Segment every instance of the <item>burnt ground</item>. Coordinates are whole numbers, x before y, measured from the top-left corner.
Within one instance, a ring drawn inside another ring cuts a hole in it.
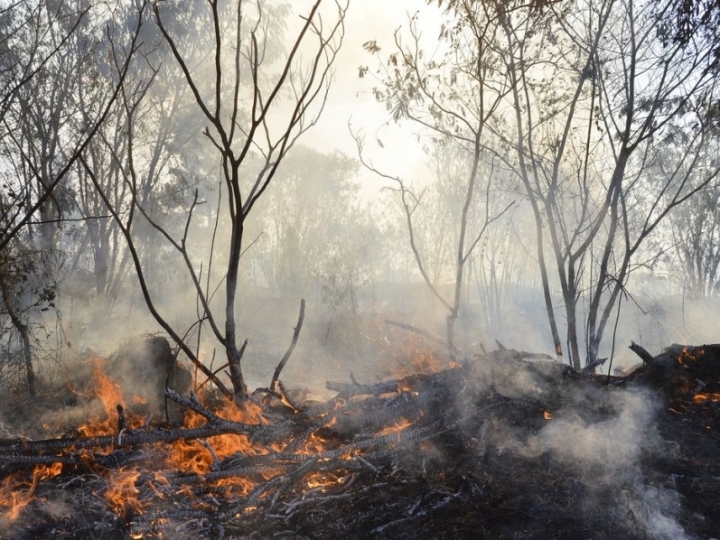
[[[720,538],[720,346],[672,346],[624,379],[582,374],[550,361],[526,362],[517,351],[498,351],[445,371],[365,386],[357,382],[330,384],[339,397],[289,416],[287,409],[276,404],[269,413],[281,429],[266,428],[257,438],[286,438],[295,449],[258,457],[235,455],[214,463],[215,477],[237,473],[239,462],[254,487],[239,496],[204,477],[181,470],[166,471],[166,485],[152,479],[162,448],[132,443],[95,453],[94,459],[63,464],[61,475],[38,482],[34,498],[13,521],[5,517],[0,538],[338,538],[649,539]],[[0,441],[0,479],[23,474],[29,479],[33,468],[15,457],[42,455],[50,461],[68,453],[23,450],[11,441]],[[129,486],[143,502],[142,508],[112,506],[104,495],[111,489],[113,474],[131,463],[139,473]],[[312,458],[302,458],[296,451],[310,431],[319,442]]]

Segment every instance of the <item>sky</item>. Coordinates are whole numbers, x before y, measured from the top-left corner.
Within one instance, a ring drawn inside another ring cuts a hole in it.
[[[357,148],[348,128],[348,121],[352,124],[353,130],[362,130],[366,138],[366,155],[384,172],[405,177],[412,175],[414,179],[427,173],[424,166],[425,158],[421,146],[409,126],[397,126],[388,121],[389,115],[383,104],[377,102],[372,93],[372,88],[378,85],[378,80],[370,73],[362,79],[358,74],[358,66],[367,65],[373,73],[391,46],[394,32],[398,27],[407,24],[408,16],[427,6],[425,2],[420,0],[389,1],[385,0],[356,0],[351,2],[346,21],[346,33],[344,42],[335,66],[335,82],[331,90],[328,102],[320,120],[313,130],[308,133],[302,143],[326,151],[339,150],[352,157],[357,157]],[[365,196],[372,199],[386,183],[369,171],[361,170],[359,176]],[[381,48],[380,55],[372,55],[363,49],[363,44],[374,39]],[[383,141],[383,149],[376,142],[377,137]]]

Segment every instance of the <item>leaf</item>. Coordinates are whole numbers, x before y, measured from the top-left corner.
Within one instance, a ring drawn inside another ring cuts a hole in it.
[[[381,49],[377,44],[376,40],[372,40],[364,43],[362,46],[364,49],[372,54],[378,53]]]

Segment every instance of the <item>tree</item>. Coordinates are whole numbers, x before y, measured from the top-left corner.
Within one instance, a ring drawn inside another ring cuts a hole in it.
[[[79,131],[68,135],[68,140],[59,141],[62,126],[74,113],[74,103],[66,102],[71,92],[69,88],[90,52],[81,36],[71,48],[70,43],[82,25],[87,23],[89,8],[75,10],[63,4],[56,9],[42,1],[22,1],[13,4],[0,14],[7,23],[5,35],[1,35],[0,60],[3,64],[0,100],[0,139],[6,159],[13,159],[11,166],[30,175],[36,187],[26,182],[4,183],[1,197],[8,211],[0,217],[0,251],[4,250],[15,236],[30,222],[39,210],[45,216],[40,221],[53,221],[58,206],[51,203],[54,190],[60,185],[112,110],[131,60],[138,46],[138,39],[145,3],[137,4],[138,17],[135,29],[128,42],[123,44],[124,53],[118,59],[120,66],[116,83],[108,94],[93,96],[97,101],[94,116]],[[104,31],[108,39],[113,39],[113,25],[109,22]],[[46,240],[51,241],[52,226],[44,227]]]
[[[351,180],[359,164],[341,153],[325,154],[307,147],[298,146],[279,167],[277,179],[268,189],[266,196],[259,204],[258,211],[252,223],[253,230],[262,235],[252,257],[258,261],[265,280],[274,292],[283,296],[313,295],[334,257],[345,259],[344,253],[349,246],[339,234],[343,228],[358,224],[362,217],[362,211],[356,203],[359,186]]]
[[[704,154],[712,126],[708,119],[716,104],[717,36],[701,31],[682,40],[668,39],[661,14],[669,13],[677,4],[667,1],[562,0],[536,3],[452,0],[444,6],[452,21],[441,26],[442,61],[429,58],[419,45],[419,33],[411,31],[412,47],[405,47],[396,39],[401,52],[388,58],[389,77],[380,95],[396,118],[410,117],[429,130],[439,131],[468,145],[475,139],[478,154],[514,173],[521,183],[535,220],[537,260],[555,353],[562,357],[564,348],[556,311],[553,287],[559,286],[565,322],[568,360],[578,370],[582,365],[581,351],[585,334],[585,365],[594,364],[609,320],[623,295],[630,272],[649,261],[639,259],[648,238],[674,208],[686,202],[717,178],[718,167],[703,168],[702,174],[690,175]],[[665,169],[652,168],[670,143],[682,160]],[[469,118],[483,129],[468,128]],[[416,200],[405,206],[411,215]],[[474,138],[465,133],[484,134]],[[422,63],[424,70],[413,69]]]
[[[701,154],[708,135],[704,114],[716,96],[713,44],[699,39],[687,44],[663,44],[659,38],[656,2],[607,2],[555,3],[546,14],[522,7],[514,11],[498,5],[494,10],[508,42],[507,67],[513,81],[513,104],[515,111],[515,147],[520,176],[534,208],[540,249],[548,242],[562,294],[566,318],[569,361],[575,368],[581,367],[579,301],[582,293],[587,292],[586,339],[586,365],[595,363],[607,323],[633,269],[641,246],[674,207],[682,204],[718,176],[717,167],[697,179],[686,173]],[[655,160],[678,132],[689,128],[695,133],[680,143],[682,162],[649,182],[647,165]],[[566,81],[566,91],[557,90],[557,82]],[[543,74],[536,66],[546,66]]]
[[[693,197],[692,203],[675,208],[669,215],[672,246],[677,254],[684,277],[684,282],[691,298],[698,298],[716,296],[720,293],[720,183],[714,182],[707,185]],[[699,178],[693,179],[693,184],[697,184],[708,171],[717,167],[718,153],[718,138],[715,134],[702,149],[703,154],[688,173]],[[672,162],[681,158],[667,148],[662,162]]]
[[[272,18],[274,6],[261,2],[241,2],[229,7],[213,1],[201,9],[201,3],[194,4],[198,14],[193,23],[211,38],[211,74],[196,71],[196,66],[188,60],[188,48],[194,47],[174,19],[185,5],[168,2],[154,5],[155,20],[173,60],[180,69],[205,124],[203,134],[210,143],[219,166],[215,171],[222,179],[223,205],[218,207],[217,222],[227,221],[230,229],[226,249],[215,257],[226,264],[225,273],[214,273],[215,235],[208,248],[206,241],[198,240],[197,249],[202,249],[206,263],[200,270],[191,256],[193,216],[201,201],[198,189],[184,214],[184,225],[178,239],[155,217],[139,195],[140,176],[135,159],[139,151],[135,144],[139,124],[138,108],[149,87],[149,81],[126,95],[128,121],[127,180],[134,204],[124,217],[116,211],[84,158],[85,170],[103,197],[128,243],[131,255],[147,305],[155,318],[196,365],[227,395],[242,403],[247,395],[241,362],[247,340],[241,345],[238,338],[235,310],[240,261],[243,252],[246,222],[256,203],[265,192],[285,157],[299,137],[317,122],[330,87],[332,66],[343,38],[346,7],[336,2],[329,11],[333,23],[326,25],[321,1],[315,2],[302,22],[289,52],[275,60],[269,53],[276,22]],[[225,351],[231,375],[232,391],[207,368],[185,342],[179,331],[171,326],[156,306],[156,295],[149,289],[133,231],[137,213],[180,255],[202,307],[200,319],[207,322],[213,334]],[[213,291],[224,283],[225,293],[221,309],[212,304]],[[202,272],[206,272],[207,282],[202,284]],[[306,64],[302,59],[305,54],[310,59]]]
[[[445,46],[439,61],[427,56],[422,49],[421,36],[416,15],[409,20],[409,44],[405,44],[399,30],[395,35],[394,50],[388,56],[379,78],[381,86],[374,90],[377,99],[384,103],[396,121],[408,120],[418,128],[426,130],[436,144],[455,145],[467,164],[462,183],[462,204],[456,217],[454,252],[452,268],[452,293],[448,296],[442,293],[428,272],[426,259],[417,240],[413,216],[420,206],[423,195],[401,178],[378,170],[364,155],[364,138],[359,134],[354,134],[361,162],[369,169],[393,183],[402,203],[410,244],[418,269],[431,292],[447,311],[446,338],[450,355],[456,357],[455,326],[460,310],[467,263],[489,226],[509,209],[513,202],[503,207],[495,207],[488,196],[485,201],[485,211],[473,230],[469,229],[469,217],[478,200],[477,193],[482,190],[488,195],[496,158],[487,152],[488,121],[494,117],[510,90],[507,81],[499,80],[494,76],[501,58],[486,44],[494,29],[476,27],[471,30],[461,22],[442,24],[440,38]],[[374,54],[382,50],[375,41],[364,44],[365,49]],[[361,66],[360,75],[364,76],[369,70]]]
[[[14,332],[19,336],[30,395],[34,395],[36,389],[32,347],[36,325],[33,318],[55,306],[58,259],[56,233],[71,205],[70,173],[81,152],[90,142],[110,113],[136,47],[144,4],[135,7],[140,16],[135,24],[129,20],[127,40],[122,42],[124,52],[119,61],[118,80],[104,92],[94,90],[87,96],[97,104],[93,114],[80,121],[77,106],[79,82],[92,64],[98,33],[105,31],[107,38],[115,40],[113,26],[87,6],[73,2],[56,4],[44,2],[21,1],[12,4],[0,13],[4,24],[0,30],[0,149],[2,157],[0,203],[0,291],[4,313],[9,319]]]

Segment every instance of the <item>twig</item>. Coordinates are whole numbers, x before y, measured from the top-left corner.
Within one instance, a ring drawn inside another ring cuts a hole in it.
[[[294,329],[293,337],[290,345],[285,354],[277,366],[273,375],[270,386],[271,391],[278,392],[277,386],[279,375],[289,359],[297,343],[304,319],[305,307],[305,299],[301,299],[299,316],[298,319],[297,324]]]
[[[443,339],[424,330],[403,322],[402,322],[387,319],[383,322],[388,325],[397,327],[417,334],[434,343],[446,348],[449,344]],[[452,346],[453,352],[461,352],[454,346]]]

